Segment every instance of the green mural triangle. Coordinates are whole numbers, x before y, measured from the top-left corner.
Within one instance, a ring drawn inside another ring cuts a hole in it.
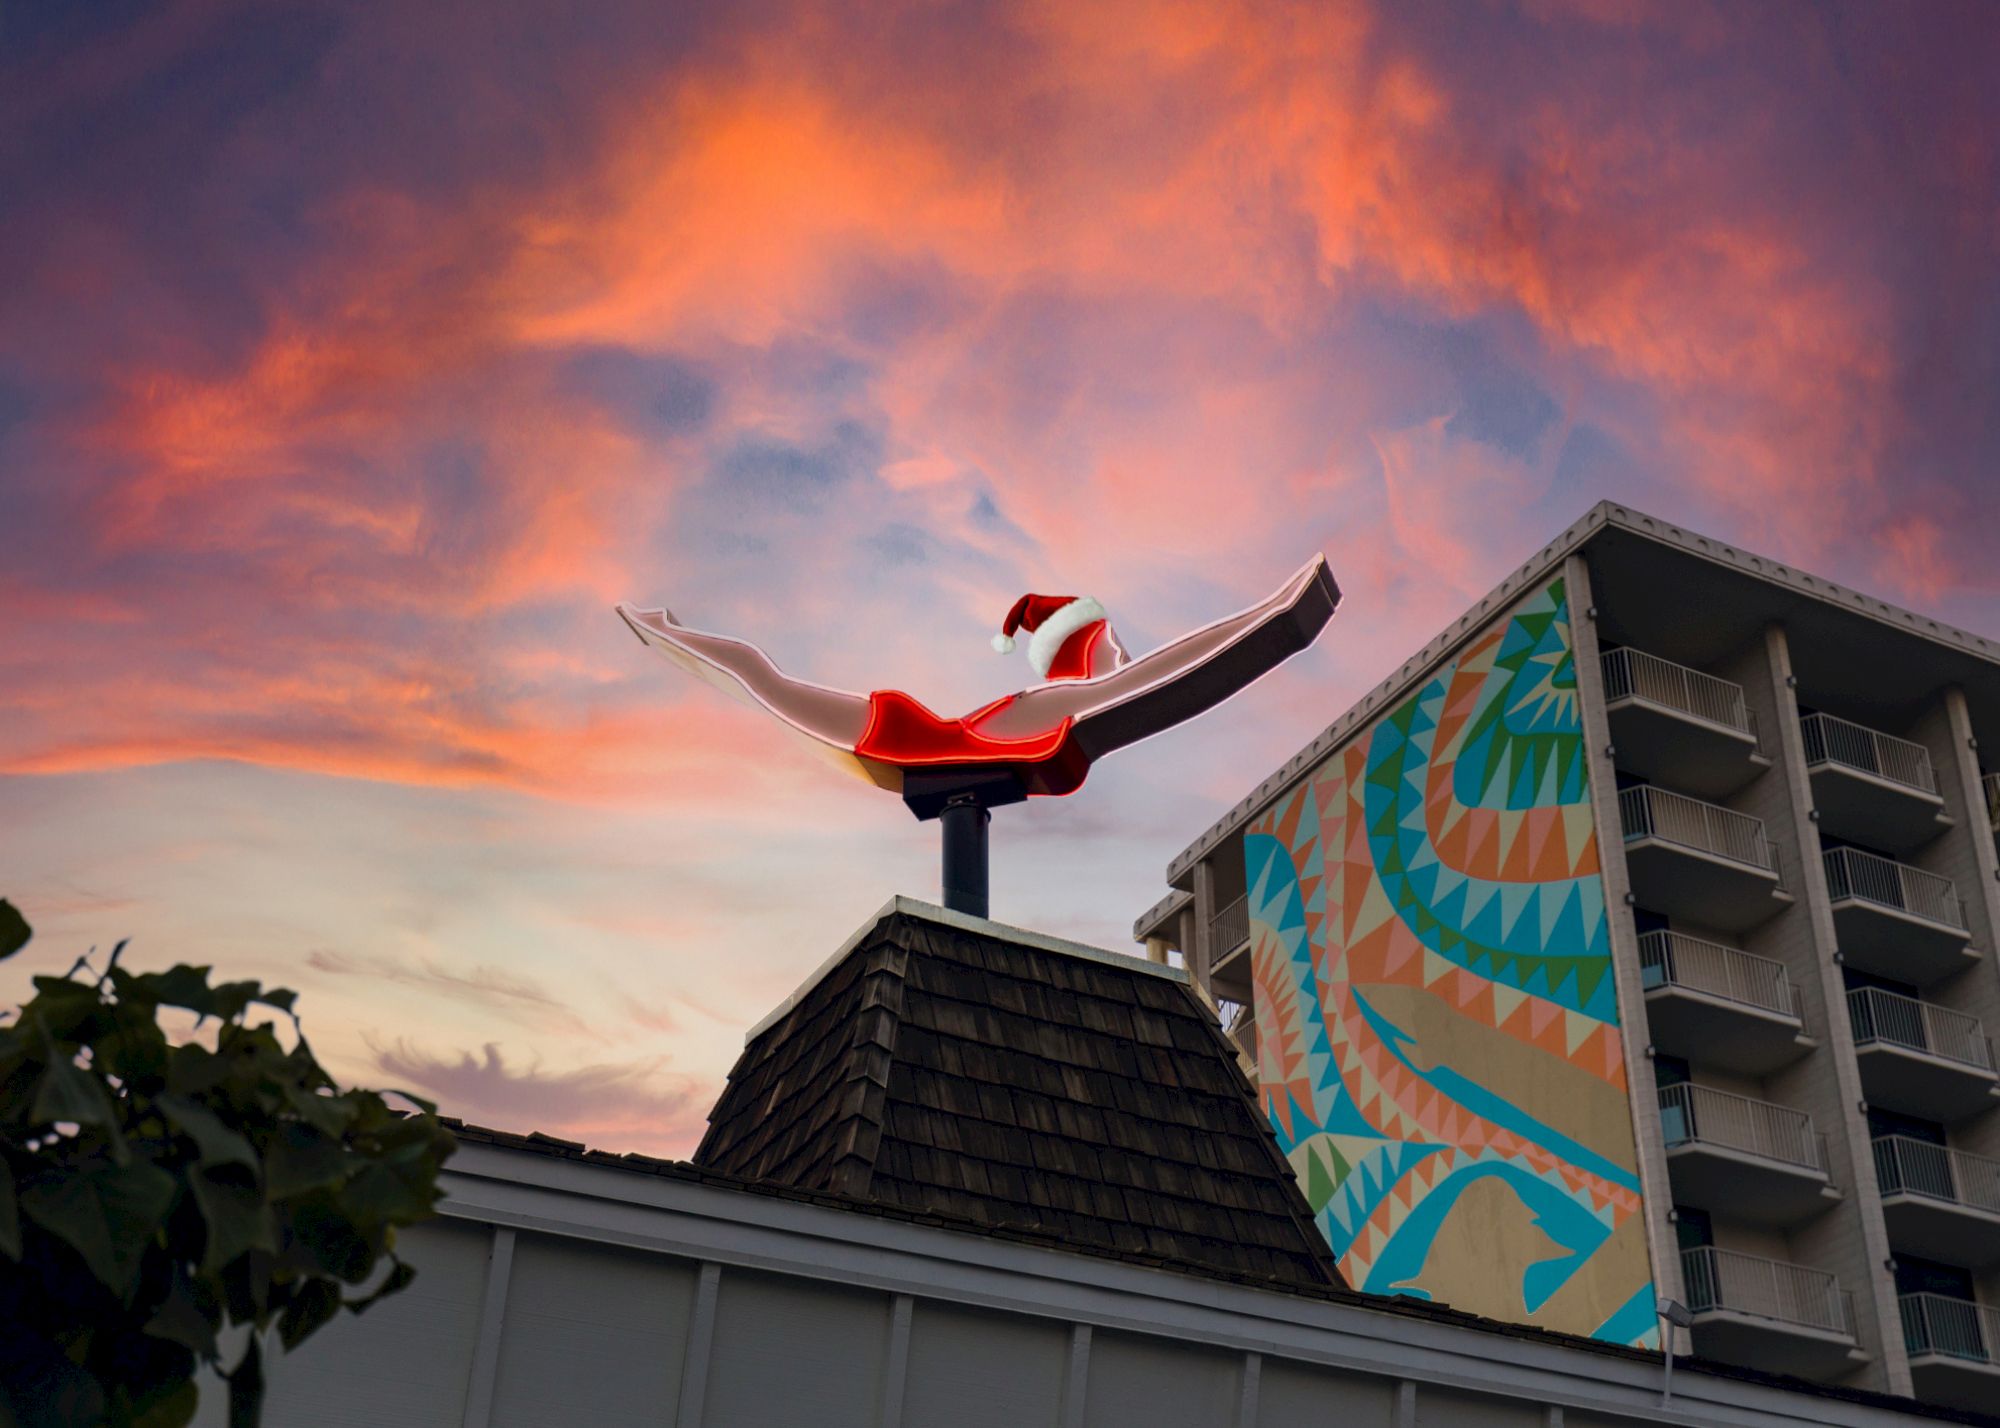
[[[1305,1194],[1310,1208],[1316,1213],[1330,1200],[1338,1183],[1329,1175],[1326,1165],[1318,1153],[1309,1149]]]

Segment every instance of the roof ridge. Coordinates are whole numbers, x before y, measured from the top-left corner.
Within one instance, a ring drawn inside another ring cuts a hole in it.
[[[773,1027],[871,935],[877,927],[892,917],[902,915],[967,932],[989,936],[1083,960],[1109,964],[1119,969],[1186,983],[1189,979],[1185,970],[1151,962],[1126,952],[1115,951],[965,913],[902,894],[892,895],[829,956],[810,972],[795,990],[749,1029],[744,1038],[745,1046]]]

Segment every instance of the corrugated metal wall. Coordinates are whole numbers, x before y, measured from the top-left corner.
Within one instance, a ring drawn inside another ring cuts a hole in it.
[[[1133,1333],[1078,1330],[1057,1320],[909,1297],[899,1333],[898,1296],[748,1269],[718,1268],[698,1405],[686,1393],[702,1270],[691,1260],[504,1230],[513,1240],[499,1325],[487,1422],[494,1428],[569,1428],[679,1424],[681,1407],[698,1408],[700,1428],[878,1428],[1070,1428],[1209,1428],[1247,1422],[1277,1428],[1336,1421],[1343,1428],[1398,1428],[1396,1390],[1390,1382]],[[346,1316],[270,1371],[269,1428],[441,1428],[464,1424],[493,1259],[494,1231],[446,1221],[409,1231],[402,1244],[421,1274],[410,1290],[359,1317]],[[1547,1428],[1543,1410],[1429,1389],[1415,1396],[1415,1428]],[[200,1428],[223,1428],[222,1393],[205,1391]],[[1612,1421],[1569,1415],[1565,1428],[1610,1428]]]
[[[599,1425],[808,1425],[812,1428],[1203,1428],[1332,1424],[1347,1428],[1624,1428],[1643,1423],[1779,1428],[1922,1428],[1913,1414],[1687,1372],[1672,1410],[1659,1409],[1657,1364],[1438,1320],[1416,1319],[842,1210],[466,1146],[466,1171],[449,1174],[451,1217],[405,1233],[402,1250],[420,1271],[413,1288],[358,1317],[345,1316],[270,1369],[269,1428],[595,1428]],[[198,1425],[224,1428],[221,1385],[206,1390]]]

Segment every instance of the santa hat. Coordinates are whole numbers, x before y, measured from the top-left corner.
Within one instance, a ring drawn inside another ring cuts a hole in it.
[[[1031,636],[1029,658],[1038,673],[1045,677],[1063,643],[1080,630],[1107,617],[1104,607],[1094,598],[1063,595],[1028,594],[1021,597],[1007,613],[999,633],[991,639],[994,650],[1005,655],[1015,648],[1015,632],[1025,629]]]

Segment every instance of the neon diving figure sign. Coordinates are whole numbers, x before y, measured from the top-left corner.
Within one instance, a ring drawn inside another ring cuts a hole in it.
[[[992,643],[1002,654],[1015,648],[1017,633],[1028,634],[1028,659],[1040,682],[959,718],[942,718],[901,690],[878,690],[864,696],[788,676],[759,648],[737,638],[690,629],[666,609],[616,608],[636,636],[684,670],[766,713],[859,776],[902,797],[916,817],[943,821],[945,905],[983,917],[987,910],[986,837],[989,809],[1032,797],[1067,795],[1081,786],[1095,760],[1175,726],[1221,703],[1314,642],[1342,598],[1322,555],[1314,557],[1265,600],[1133,658],[1119,640],[1101,603],[1089,597],[1027,595],[1014,603]]]

